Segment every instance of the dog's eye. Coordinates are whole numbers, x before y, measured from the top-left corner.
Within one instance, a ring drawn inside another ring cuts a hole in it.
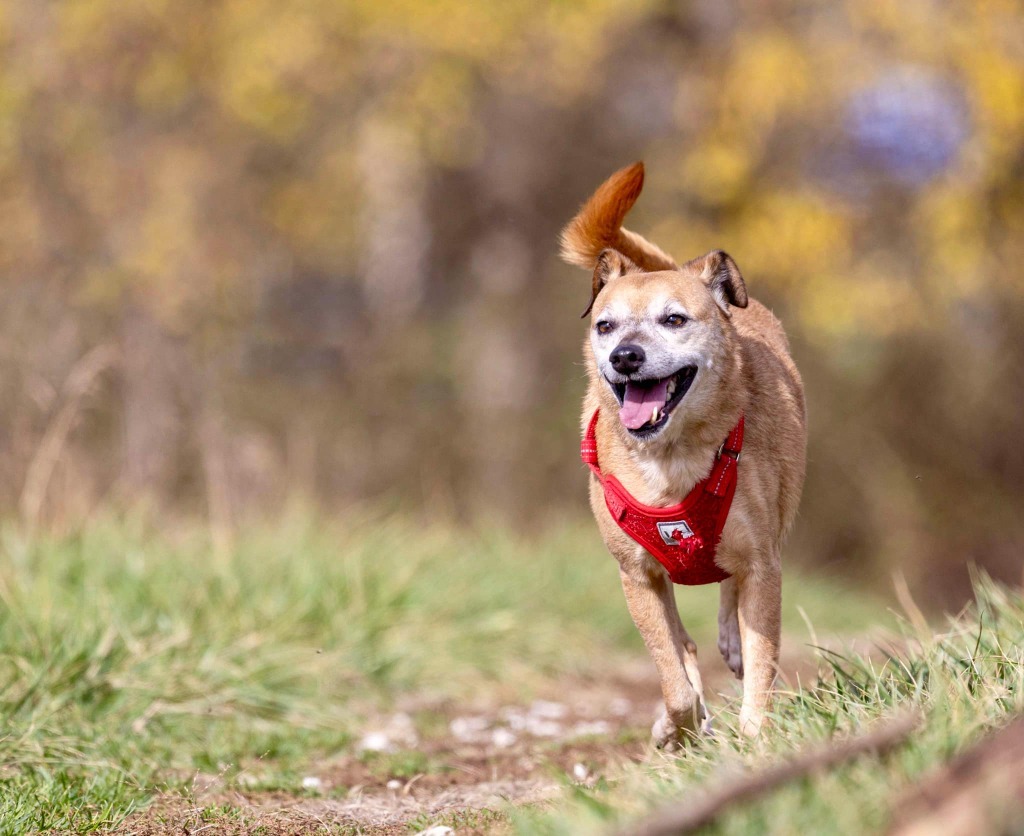
[[[601,320],[596,325],[596,329],[598,333],[603,335],[609,333],[613,327],[611,322]]]
[[[670,314],[663,320],[664,324],[674,327],[682,326],[687,321],[685,317],[679,314]]]

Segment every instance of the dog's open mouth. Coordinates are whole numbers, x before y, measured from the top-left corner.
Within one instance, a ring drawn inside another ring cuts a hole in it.
[[[680,403],[692,384],[697,372],[697,366],[686,366],[666,378],[631,381],[621,384],[610,384],[621,406],[619,416],[624,426],[636,437],[642,438],[654,435],[666,424],[673,409]]]

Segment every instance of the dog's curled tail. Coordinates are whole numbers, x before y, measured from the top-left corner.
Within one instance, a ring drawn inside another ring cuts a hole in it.
[[[612,248],[626,256],[644,270],[653,271],[679,269],[674,260],[655,245],[637,234],[623,228],[622,222],[642,191],[644,180],[644,164],[637,162],[614,173],[596,190],[561,233],[561,257],[569,263],[592,271],[602,250]]]

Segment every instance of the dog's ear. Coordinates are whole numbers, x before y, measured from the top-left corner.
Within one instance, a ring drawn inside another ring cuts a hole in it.
[[[592,295],[586,310],[581,314],[581,319],[588,316],[599,293],[607,283],[629,272],[634,272],[639,270],[636,264],[623,254],[611,248],[605,248],[598,256],[592,280]]]
[[[728,254],[720,250],[715,250],[689,263],[701,271],[701,279],[711,292],[716,302],[727,316],[731,316],[730,307],[746,308],[749,300],[743,278],[736,264]]]

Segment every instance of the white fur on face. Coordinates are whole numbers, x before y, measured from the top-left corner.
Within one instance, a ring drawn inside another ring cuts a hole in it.
[[[610,384],[622,384],[629,380],[647,380],[667,377],[688,366],[696,367],[697,373],[683,400],[674,408],[664,429],[651,439],[639,443],[643,447],[669,440],[677,435],[669,429],[674,425],[679,426],[686,422],[678,420],[679,415],[699,412],[713,387],[703,385],[706,378],[717,375],[716,361],[718,353],[722,351],[721,328],[716,309],[712,316],[693,317],[679,298],[663,292],[643,300],[643,307],[638,309],[624,294],[615,295],[599,307],[592,319],[590,341],[599,372]],[[646,361],[637,374],[630,377],[620,374],[612,366],[608,357],[615,348],[624,343],[638,345],[644,350]],[[673,313],[687,319],[683,325],[668,325],[664,320]],[[607,321],[613,328],[606,334],[599,334],[597,324]]]
[[[615,371],[609,360],[611,352],[621,344],[635,344],[644,349],[647,360],[633,379],[657,379],[669,376],[686,366],[696,366],[700,371],[713,366],[713,358],[705,349],[707,342],[706,325],[692,319],[679,300],[661,294],[650,300],[644,310],[634,310],[621,299],[613,299],[594,315],[591,333],[591,344],[599,370],[611,383],[624,383],[630,378]],[[668,325],[663,321],[673,313],[682,316],[687,320],[681,327]],[[608,334],[600,334],[596,328],[599,322],[609,322],[613,327]]]

